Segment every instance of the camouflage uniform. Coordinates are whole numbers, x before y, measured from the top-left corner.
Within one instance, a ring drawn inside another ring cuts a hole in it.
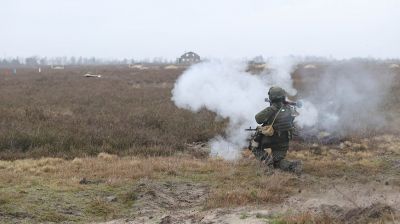
[[[274,168],[278,168],[287,171],[297,171],[296,169],[300,162],[292,162],[285,159],[289,146],[289,141],[291,140],[292,136],[294,116],[295,113],[292,107],[284,103],[286,94],[284,90],[278,87],[272,87],[269,92],[269,97],[271,101],[271,105],[257,114],[255,117],[257,123],[264,125],[271,125],[276,115],[276,119],[273,124],[274,132],[274,136],[266,136],[260,133],[255,134],[254,142],[257,142],[256,147],[252,147],[251,149],[254,154],[259,160],[264,161],[269,165],[273,165]],[[266,148],[271,148],[272,155],[268,155],[264,150]],[[277,114],[280,109],[279,115]]]

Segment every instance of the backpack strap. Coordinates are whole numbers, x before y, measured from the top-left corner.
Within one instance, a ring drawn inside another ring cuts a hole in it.
[[[274,118],[271,124],[270,123],[271,127],[274,123],[277,117],[282,109],[283,105],[279,108],[279,109],[277,113],[276,113]]]

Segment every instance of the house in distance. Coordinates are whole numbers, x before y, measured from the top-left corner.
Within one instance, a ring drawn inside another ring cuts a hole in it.
[[[177,64],[193,64],[201,61],[200,56],[197,54],[193,52],[185,52],[181,57],[177,58]]]

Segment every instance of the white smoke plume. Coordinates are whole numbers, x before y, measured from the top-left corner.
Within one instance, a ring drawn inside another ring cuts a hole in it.
[[[228,127],[224,136],[217,136],[209,142],[212,154],[220,156],[226,159],[234,159],[238,157],[241,148],[247,146],[246,140],[249,134],[243,130],[249,126],[256,127],[254,115],[267,106],[264,99],[270,86],[281,86],[292,96],[298,93],[293,86],[292,73],[300,61],[294,58],[282,58],[280,59],[270,59],[267,64],[268,68],[262,75],[253,75],[245,71],[248,65],[243,62],[214,60],[194,65],[184,72],[175,84],[172,94],[172,99],[177,106],[196,112],[203,108],[213,111],[220,117],[229,119]],[[303,83],[303,91],[308,93],[302,93],[303,107],[298,109],[300,114],[296,119],[297,126],[309,128],[311,134],[322,130],[341,135],[354,131],[363,132],[368,128],[385,125],[385,119],[380,108],[381,103],[385,98],[391,84],[392,76],[381,71],[367,67],[368,63],[359,63],[353,61],[337,62],[326,62],[317,78],[310,77],[307,72],[303,73],[300,78],[311,79]]]
[[[172,92],[173,94],[172,100],[178,107],[187,109],[196,112],[203,108],[206,108],[211,111],[224,118],[229,118],[229,123],[226,132],[226,137],[218,136],[211,140],[210,143],[213,155],[217,155],[227,159],[234,159],[238,157],[241,148],[247,145],[246,139],[249,135],[243,130],[250,126],[255,127],[256,123],[254,118],[255,114],[267,106],[264,100],[267,95],[268,88],[274,85],[278,85],[284,87],[291,93],[295,94],[296,90],[292,88],[290,75],[293,65],[287,60],[275,60],[268,66],[275,66],[271,69],[269,74],[260,75],[253,75],[245,71],[247,67],[247,63],[234,61],[224,61],[214,60],[194,65],[187,70],[177,81]]]
[[[296,122],[299,127],[311,127],[317,124],[319,115],[317,108],[312,103],[308,101],[302,100],[302,107],[297,109],[298,113],[299,111],[299,115],[296,119]]]
[[[262,74],[262,78],[266,84],[278,86],[284,89],[288,94],[292,96],[296,95],[297,90],[293,88],[293,84],[291,74],[296,67],[294,66],[298,63],[298,59],[293,57],[279,57],[277,58],[270,58],[268,61],[268,70],[266,70],[267,74]]]
[[[378,61],[358,60],[354,59],[345,61],[333,61],[321,65],[325,67],[321,72],[316,82],[312,83],[308,83],[308,94],[304,97],[312,103],[312,106],[305,107],[304,111],[299,110],[302,116],[307,116],[307,119],[301,119],[302,123],[306,121],[308,126],[315,126],[315,130],[325,130],[340,135],[346,135],[350,133],[360,134],[369,130],[386,126],[385,112],[382,107],[387,100],[388,94],[393,80],[393,76],[384,64]],[[302,78],[307,78],[307,71]],[[314,113],[314,109],[319,112]]]

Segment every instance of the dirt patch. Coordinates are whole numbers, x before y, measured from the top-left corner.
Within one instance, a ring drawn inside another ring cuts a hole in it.
[[[316,217],[323,217],[327,220],[340,223],[366,223],[383,221],[391,221],[397,218],[397,212],[400,202],[399,189],[395,186],[388,186],[383,183],[355,184],[351,186],[344,183],[329,189],[321,189],[311,188],[303,190],[296,195],[289,198],[284,202],[279,204],[268,204],[261,206],[248,206],[232,208],[221,208],[204,210],[202,206],[208,196],[208,186],[189,182],[162,182],[142,180],[132,189],[135,194],[133,207],[136,212],[128,219],[111,221],[107,224],[130,223],[252,223],[264,223],[274,221],[285,220],[287,213],[290,220],[301,220],[316,219]]]
[[[203,204],[207,197],[209,189],[207,185],[200,184],[189,182],[172,181],[160,182],[145,179],[140,181],[132,190],[131,198],[133,201],[132,205],[135,211],[131,218],[122,220],[116,220],[106,223],[110,224],[123,223],[182,223],[190,219],[192,223],[198,222],[201,217],[196,214],[202,209],[201,205]]]
[[[324,215],[340,223],[375,223],[379,221],[386,220],[394,220],[394,215],[395,211],[392,207],[382,203],[376,203],[369,206],[364,207],[360,207],[349,209],[344,209],[336,205],[324,205],[320,206],[321,209]]]
[[[302,212],[306,211],[321,212],[325,206],[338,206],[345,210],[356,208],[364,208],[378,204],[384,204],[389,206],[396,210],[400,210],[400,196],[398,193],[400,190],[399,186],[387,185],[383,181],[377,180],[369,183],[352,183],[349,181],[334,185],[326,182],[307,189],[303,189],[302,192],[297,195],[290,197],[285,203],[285,207],[294,211]]]
[[[173,211],[177,209],[185,209],[195,207],[200,205],[206,198],[208,191],[207,186],[188,182],[171,182],[171,181],[160,183],[153,181],[144,180],[139,183],[135,188],[136,196],[137,198],[134,206],[136,207],[139,212],[143,214],[147,212],[151,212],[163,210],[168,211]],[[150,208],[145,210],[144,207]]]
[[[343,215],[339,217],[339,220],[343,223],[370,223],[374,221],[384,218],[386,215],[388,218],[392,216],[394,211],[393,210],[390,206],[384,204],[378,203],[364,208],[358,208],[352,209],[347,212]]]
[[[132,188],[135,193],[135,199],[133,205],[135,213],[126,220],[116,220],[108,223],[252,223],[324,223],[390,223],[399,220],[400,202],[400,186],[398,181],[398,172],[393,172],[399,158],[392,152],[377,152],[369,150],[353,152],[349,149],[326,149],[322,155],[309,154],[306,150],[292,152],[296,159],[300,158],[310,166],[316,167],[315,170],[308,170],[300,176],[294,176],[276,171],[270,175],[260,171],[260,167],[248,169],[242,164],[236,164],[240,169],[234,165],[229,169],[224,171],[226,175],[217,179],[218,183],[233,179],[245,178],[233,185],[207,186],[203,184],[190,182],[190,180],[180,181],[142,180]],[[237,189],[248,189],[244,192],[250,192],[248,197],[240,197],[241,202],[254,196],[255,200],[249,200],[244,203],[232,203],[228,196],[238,191]],[[216,195],[221,195],[221,200],[225,202],[213,207],[204,206],[211,200],[215,200]],[[281,200],[267,200],[271,197],[263,197],[263,193],[280,196]],[[325,170],[332,170],[337,175],[325,175]],[[200,178],[204,173],[209,173],[204,170],[200,173],[195,173],[196,178]],[[339,166],[335,169],[329,167],[330,162]],[[290,185],[290,193],[281,190]],[[191,147],[198,149],[204,146],[195,144]],[[263,186],[259,189],[251,190],[252,186]],[[258,171],[258,175],[248,175]],[[224,194],[215,194],[215,191],[221,192]],[[251,157],[245,157],[251,161]]]

